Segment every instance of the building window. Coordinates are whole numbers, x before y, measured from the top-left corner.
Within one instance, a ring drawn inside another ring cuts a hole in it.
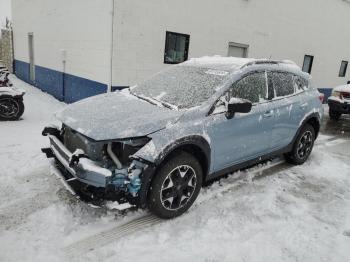
[[[342,61],[341,64],[339,73],[339,77],[345,77],[348,65],[348,61]]]
[[[228,52],[228,56],[231,57],[240,57],[244,58],[248,57],[248,51],[249,45],[232,42],[229,42]]]
[[[175,64],[183,62],[187,60],[188,58],[188,53],[190,36],[185,34],[176,33],[167,31],[166,34],[165,50],[164,55],[164,63],[169,64]]]
[[[313,63],[314,56],[309,55],[305,55],[303,64],[302,71],[306,72],[310,74],[311,74],[312,67]]]

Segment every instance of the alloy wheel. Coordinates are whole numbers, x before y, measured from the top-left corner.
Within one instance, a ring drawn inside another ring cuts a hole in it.
[[[163,182],[160,193],[160,199],[162,204],[164,208],[174,211],[179,209],[186,205],[186,204],[192,196],[195,190],[197,181],[196,173],[192,167],[188,165],[182,165],[173,169],[167,176]]]
[[[19,111],[19,106],[16,100],[9,98],[4,98],[0,99],[0,115],[5,118],[11,118],[17,115]]]
[[[308,156],[311,151],[313,143],[313,135],[311,131],[306,131],[300,138],[297,150],[298,157],[301,159],[303,159]]]

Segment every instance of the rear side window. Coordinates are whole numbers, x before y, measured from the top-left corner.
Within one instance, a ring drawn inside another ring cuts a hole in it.
[[[230,90],[229,93],[230,98],[233,97],[239,98],[246,99],[254,103],[264,102],[264,101],[268,100],[267,84],[266,77],[266,73],[264,72],[260,72],[258,73],[254,73],[247,76],[236,82]]]
[[[290,95],[294,94],[294,82],[293,75],[288,73],[278,72],[272,72],[271,74],[270,72],[271,79],[275,92],[275,97],[281,97]]]
[[[308,89],[308,81],[303,78],[299,76],[294,76],[294,84],[295,92],[298,93],[299,93]]]

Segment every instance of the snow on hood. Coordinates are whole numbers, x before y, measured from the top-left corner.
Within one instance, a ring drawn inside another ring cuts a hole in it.
[[[75,103],[67,107],[55,116],[66,125],[84,135],[97,141],[144,136],[157,131],[165,127],[168,123],[176,120],[183,112],[160,107],[140,99],[130,94],[122,92],[116,92],[95,96]]]
[[[346,92],[350,93],[350,84],[346,85],[344,85],[335,87],[333,90],[335,91],[342,92]]]

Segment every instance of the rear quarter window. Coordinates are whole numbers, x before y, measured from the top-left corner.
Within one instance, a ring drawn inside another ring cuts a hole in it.
[[[295,92],[298,93],[305,91],[309,88],[309,84],[307,80],[299,76],[294,76],[294,84]]]

